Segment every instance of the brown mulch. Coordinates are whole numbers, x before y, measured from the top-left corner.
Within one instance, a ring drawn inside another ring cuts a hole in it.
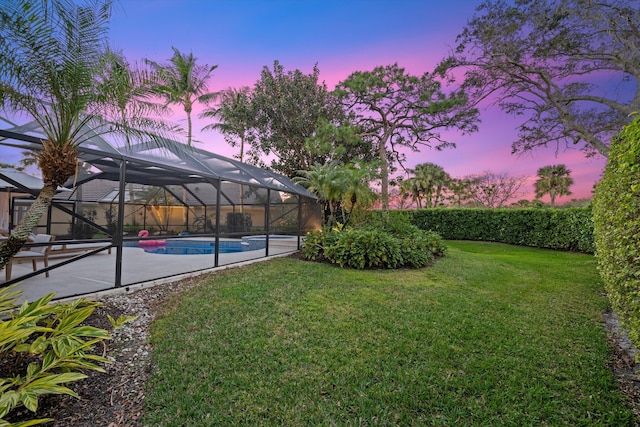
[[[109,328],[107,313],[115,318],[121,315],[138,315],[138,319],[116,332],[108,343],[107,353],[113,362],[105,367],[106,373],[88,372],[89,377],[71,386],[80,396],[80,400],[67,396],[47,396],[40,399],[40,405],[35,417],[42,418],[46,417],[55,418],[54,422],[45,425],[57,427],[91,427],[95,426],[118,427],[142,427],[141,417],[144,406],[145,390],[144,386],[151,370],[151,348],[148,342],[148,326],[162,309],[172,305],[173,298],[181,291],[196,285],[203,278],[180,281],[143,289],[127,294],[110,296],[102,299],[104,306],[96,310],[86,323],[103,328]],[[635,414],[640,421],[640,365],[634,361],[635,352],[624,332],[619,330],[617,316],[608,311],[604,317],[604,324],[608,332],[608,338],[611,351],[610,367]],[[34,413],[23,410],[11,417],[12,421],[34,419]]]
[[[87,371],[88,378],[69,385],[79,396],[80,400],[64,395],[48,395],[40,398],[38,411],[34,414],[24,409],[14,412],[7,420],[15,422],[38,418],[53,418],[55,422],[44,424],[49,427],[92,427],[96,426],[117,427],[133,427],[142,426],[141,418],[145,395],[144,384],[151,370],[151,347],[148,342],[148,329],[151,322],[163,307],[170,307],[177,294],[200,283],[200,279],[185,279],[178,282],[164,284],[142,289],[126,294],[108,296],[100,299],[103,304],[87,319],[86,324],[110,330],[110,324],[106,315],[116,318],[123,315],[139,317],[112,334],[112,339],[107,342],[106,355],[113,362],[104,366],[105,372]],[[9,361],[0,361],[0,372],[3,362]]]

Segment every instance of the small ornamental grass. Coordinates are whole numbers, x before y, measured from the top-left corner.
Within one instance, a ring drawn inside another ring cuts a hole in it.
[[[196,425],[298,426],[317,425],[403,425],[632,426],[636,421],[608,366],[610,354],[601,315],[608,306],[592,255],[474,242],[447,242],[450,252],[427,269],[357,270],[287,258],[277,259],[204,277],[201,285],[170,302],[152,326],[154,368],[148,383],[143,424],[157,426]]]

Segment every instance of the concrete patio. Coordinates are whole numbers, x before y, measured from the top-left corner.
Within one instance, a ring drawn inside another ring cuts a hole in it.
[[[23,298],[32,301],[52,292],[56,292],[56,299],[60,299],[81,296],[90,296],[104,291],[124,292],[158,283],[163,283],[178,280],[184,277],[202,274],[207,272],[267,259],[265,249],[231,253],[220,253],[218,267],[215,267],[213,254],[205,255],[178,255],[146,253],[142,248],[124,247],[122,260],[122,286],[115,289],[116,253],[115,247],[110,255],[105,251],[50,270],[48,279],[43,273],[20,282],[16,288],[23,291]],[[296,246],[292,241],[269,245],[269,258],[295,252]],[[13,264],[12,279],[32,272],[31,262]],[[57,256],[48,258],[51,266],[70,260],[69,256],[64,257]],[[5,282],[4,271],[0,278],[0,285]],[[38,262],[38,268],[43,268],[42,262]]]

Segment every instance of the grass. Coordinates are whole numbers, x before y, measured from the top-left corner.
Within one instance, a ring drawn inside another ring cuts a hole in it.
[[[427,269],[394,271],[355,271],[291,259],[279,259],[206,277],[203,285],[182,296],[175,306],[153,324],[152,338],[155,362],[146,400],[145,425],[164,426],[199,425],[305,426],[396,425],[519,425],[593,425],[612,426],[633,425],[635,420],[608,367],[609,353],[601,316],[607,305],[592,256],[486,243],[449,242],[450,254]]]

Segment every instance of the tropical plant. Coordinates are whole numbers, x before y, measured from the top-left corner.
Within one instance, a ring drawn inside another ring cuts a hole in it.
[[[39,397],[49,394],[65,394],[78,397],[77,393],[68,387],[69,383],[78,381],[87,377],[82,371],[87,370],[104,371],[100,364],[108,363],[109,359],[92,351],[100,342],[110,338],[110,333],[106,330],[82,324],[100,304],[82,299],[70,303],[50,304],[55,294],[47,295],[31,303],[26,302],[19,304],[21,292],[9,287],[0,290],[0,354],[6,366],[14,366],[0,376],[0,425],[5,426],[24,427],[52,421],[51,419],[38,419],[14,423],[10,423],[5,419],[14,409],[23,406],[33,413],[37,411]],[[117,320],[109,317],[112,326],[115,330],[134,317],[122,317]]]
[[[328,164],[315,164],[307,170],[301,170],[297,173],[301,176],[294,177],[294,181],[308,189],[307,190],[316,195],[318,202],[323,205],[322,214],[322,220],[323,224],[335,225],[335,211],[337,202],[341,199],[341,190],[337,163],[330,163]]]
[[[308,170],[299,171],[300,176],[294,178],[295,182],[302,185],[317,196],[319,202],[324,205],[323,214],[323,224],[331,226],[337,225],[336,215],[340,209],[342,223],[341,227],[345,227],[349,222],[356,206],[367,206],[375,199],[375,195],[368,185],[375,173],[374,168],[369,165],[358,167],[351,165],[341,165],[334,162],[322,165],[316,164]],[[326,212],[330,213],[327,217]]]
[[[573,180],[570,176],[571,172],[564,164],[559,164],[541,167],[537,172],[538,178],[535,183],[535,189],[536,197],[541,197],[547,194],[550,196],[550,202],[551,208],[555,208],[555,200],[557,196],[569,195],[573,194],[569,191],[569,187],[573,184]]]
[[[0,244],[0,269],[4,267],[10,258],[19,250],[50,205],[54,192],[76,173],[78,161],[77,147],[96,135],[115,133],[123,135],[147,136],[153,138],[161,129],[152,123],[137,118],[146,116],[138,110],[124,121],[111,115],[115,101],[108,80],[102,79],[107,54],[107,33],[112,4],[112,0],[87,0],[80,5],[67,1],[11,0],[3,3],[0,13],[0,95],[2,108],[14,112],[26,113],[40,126],[45,136],[42,142],[42,149],[37,153],[38,165],[42,173],[44,186],[20,223],[13,229],[11,237]]]
[[[400,184],[400,193],[402,198],[411,198],[416,205],[417,209],[422,209],[422,191],[420,183],[418,179],[414,177],[412,177],[402,181]]]
[[[156,93],[165,99],[166,105],[177,104],[182,106],[187,116],[187,145],[192,145],[192,121],[191,114],[195,103],[208,103],[216,97],[216,93],[208,92],[207,84],[213,71],[219,66],[201,65],[197,64],[197,59],[192,53],[186,54],[181,53],[177,48],[172,47],[173,55],[168,64],[163,64],[147,59],[146,62],[156,74],[158,79],[155,86]]]
[[[339,179],[341,190],[341,195],[340,206],[342,210],[343,228],[349,225],[356,208],[365,208],[369,206],[376,200],[377,196],[370,187],[370,183],[376,176],[376,169],[375,164],[366,164],[359,167],[352,165],[346,165],[339,169]]]
[[[328,262],[344,267],[360,269],[397,268],[405,267],[414,268],[420,268],[429,264],[437,257],[445,255],[447,250],[441,237],[435,232],[421,230],[417,227],[411,224],[408,216],[398,215],[389,216],[369,213],[368,221],[347,229],[329,228],[311,233],[306,237],[302,252],[303,258],[321,262]]]

